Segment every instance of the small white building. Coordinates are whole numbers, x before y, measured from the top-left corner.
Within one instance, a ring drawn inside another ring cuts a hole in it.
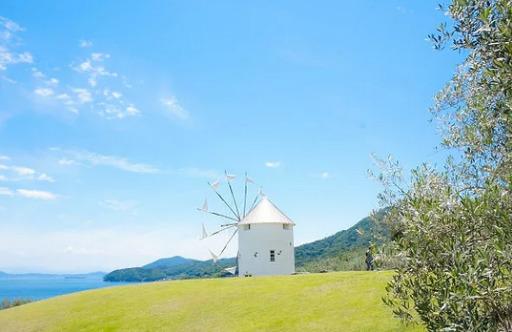
[[[239,243],[238,260],[238,268],[239,276],[278,275],[287,275],[295,272],[295,262],[294,249],[293,228],[295,224],[266,197],[264,196],[256,206],[247,215],[238,225],[238,239]]]

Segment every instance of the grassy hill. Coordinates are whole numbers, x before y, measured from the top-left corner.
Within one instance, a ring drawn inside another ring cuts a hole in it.
[[[335,273],[249,278],[207,279],[170,281],[114,287],[76,293],[0,311],[0,330],[5,331],[290,331],[424,331],[419,327],[406,327],[393,317],[389,309],[381,301],[385,285],[391,276],[391,272],[339,272]]]

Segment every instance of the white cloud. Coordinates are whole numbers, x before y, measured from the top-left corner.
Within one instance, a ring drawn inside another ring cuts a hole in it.
[[[140,111],[134,106],[132,105],[128,105],[130,106],[126,107],[126,113],[129,115],[135,115],[139,114]]]
[[[27,198],[43,200],[54,200],[58,197],[56,195],[50,192],[37,190],[23,189],[17,189],[16,191],[18,195]]]
[[[36,171],[33,169],[26,167],[12,166],[10,169],[17,174],[21,176],[32,176],[36,174]]]
[[[73,68],[78,72],[88,74],[88,82],[91,87],[96,87],[98,83],[98,79],[103,76],[117,77],[118,75],[117,73],[108,71],[101,63],[110,57],[110,55],[105,53],[92,53],[89,57],[78,65]]]
[[[104,155],[86,151],[62,151],[74,160],[94,166],[106,166],[116,168],[124,171],[136,173],[158,173],[159,169],[151,165],[140,163],[135,163],[131,162],[124,158],[108,155]]]
[[[108,103],[99,103],[98,106],[100,109],[99,113],[106,118],[111,119],[122,119],[127,117],[139,115],[140,111],[133,105],[123,106],[123,105]]]
[[[323,171],[325,172],[321,172],[319,175],[319,177],[323,179],[327,179],[332,177],[330,173]]]
[[[32,76],[37,79],[44,79],[45,75],[39,70],[36,68],[32,68]]]
[[[70,159],[62,158],[64,159],[60,159],[58,162],[59,165],[66,166],[76,165],[77,164],[76,161]]]
[[[36,178],[40,181],[53,182],[55,182],[55,180],[51,177],[48,175],[44,173],[43,173],[41,174]]]
[[[88,103],[92,102],[93,99],[90,91],[86,89],[82,88],[75,88],[71,90],[75,93],[75,94],[78,99],[78,101],[82,104]]]
[[[189,114],[187,110],[186,110],[179,104],[177,99],[173,96],[170,97],[162,98],[161,101],[162,104],[168,112],[170,114],[173,116],[183,120],[188,118]]]
[[[2,26],[7,30],[11,32],[20,32],[24,30],[22,27],[15,22],[4,17],[0,16],[0,26]]]
[[[12,196],[14,195],[14,191],[13,193],[9,188],[5,187],[0,187],[0,196]]]
[[[33,62],[33,57],[31,53],[25,51],[23,52],[19,52],[15,50],[19,43],[17,41],[17,33],[25,30],[19,25],[15,22],[4,17],[0,17],[0,71],[5,71],[9,65],[18,64],[29,64]]]
[[[53,85],[58,85],[59,81],[58,79],[54,78],[50,78],[47,82],[48,84]]]
[[[5,155],[0,155],[0,161],[9,161],[11,158]]]
[[[89,48],[93,46],[93,42],[89,40],[80,40],[79,45],[82,48]]]
[[[21,166],[12,166],[0,164],[0,171],[7,172],[10,176],[5,176],[4,174],[0,174],[0,181],[32,181],[36,180],[39,181],[54,182],[54,179],[45,173],[41,173],[29,167]]]
[[[94,61],[101,62],[105,60],[106,59],[110,58],[110,54],[100,53],[92,53],[91,55],[91,59]]]
[[[42,97],[48,97],[53,95],[54,93],[54,91],[52,89],[48,88],[36,88],[34,91],[34,93]]]
[[[281,166],[281,162],[279,161],[267,161],[266,163],[265,161],[265,166],[269,168],[279,168]]]

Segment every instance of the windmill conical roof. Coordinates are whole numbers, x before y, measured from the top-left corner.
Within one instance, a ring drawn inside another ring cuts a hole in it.
[[[288,224],[294,225],[293,221],[290,219],[281,211],[265,196],[258,203],[246,216],[240,223],[241,224],[271,223]]]

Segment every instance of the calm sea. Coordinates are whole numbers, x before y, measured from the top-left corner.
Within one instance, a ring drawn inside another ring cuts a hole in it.
[[[121,285],[124,283],[118,283],[104,282],[101,275],[89,275],[77,277],[61,276],[40,276],[36,275],[20,276],[14,276],[0,277],[0,301],[5,298],[10,299],[21,298],[26,299],[37,300],[70,293],[91,289]]]

